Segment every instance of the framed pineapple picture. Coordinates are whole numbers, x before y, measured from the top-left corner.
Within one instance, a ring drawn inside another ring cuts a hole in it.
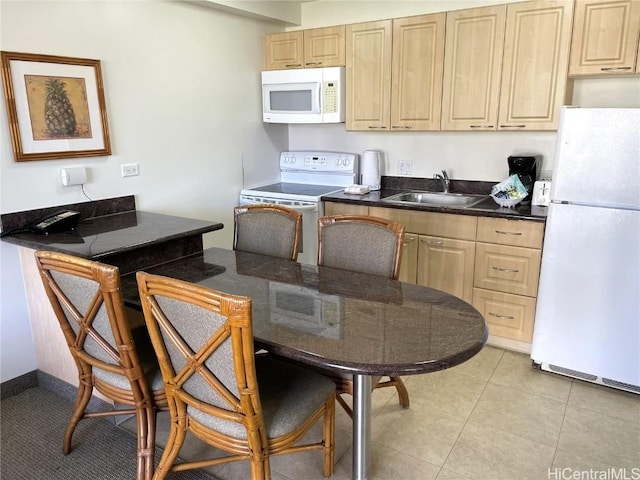
[[[16,162],[26,161],[111,155],[111,151],[100,62],[99,60],[1,51],[3,86],[13,150]]]

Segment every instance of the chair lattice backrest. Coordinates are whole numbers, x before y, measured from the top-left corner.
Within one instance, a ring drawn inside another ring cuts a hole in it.
[[[297,260],[301,236],[302,222],[302,214],[292,209],[278,205],[247,205],[234,207],[234,238],[233,249],[237,250]]]
[[[58,319],[68,345],[76,362],[85,374],[92,372],[97,378],[114,379],[109,373],[119,374],[125,379],[134,380],[142,375],[140,363],[125,312],[121,294],[119,271],[117,267],[58,253],[48,252],[36,252],[36,258],[47,295]],[[120,382],[120,386],[127,385]]]
[[[159,360],[167,392],[170,410],[179,415],[188,414],[190,423],[193,419],[203,426],[231,437],[256,440],[255,435],[259,437],[257,445],[266,440],[255,371],[250,299],[218,292],[186,282],[138,272],[138,282],[145,317],[153,345]]]
[[[137,480],[151,480],[154,469],[156,411],[167,406],[165,394],[155,357],[141,358],[140,347],[136,342],[124,308],[119,271],[117,267],[57,252],[37,251],[34,256],[48,298],[59,323],[69,349],[78,369],[78,391],[73,413],[65,431],[63,449],[64,454],[71,452],[71,440],[76,427],[83,418],[135,414],[137,421]],[[103,411],[86,411],[94,388],[115,403],[131,407]],[[139,338],[148,340],[144,331]]]
[[[400,267],[402,240],[404,226],[399,223],[376,217],[357,215],[322,216],[318,221],[318,265],[383,276],[394,279],[398,278]]]

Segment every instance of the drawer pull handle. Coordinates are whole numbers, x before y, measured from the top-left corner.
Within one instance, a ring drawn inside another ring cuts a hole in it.
[[[524,124],[520,124],[522,125],[500,125],[500,128],[524,128],[527,126]]]
[[[294,68],[301,67],[304,65],[300,64],[286,64],[285,67],[288,68]]]
[[[410,126],[393,126],[390,128],[395,129],[411,129],[414,127]]]
[[[472,129],[491,129],[495,127],[492,125],[470,125],[469,127]]]
[[[421,242],[429,245],[438,246],[442,246],[444,243],[441,241],[432,241],[424,240]]]
[[[501,268],[493,266],[492,269],[497,271],[511,273],[517,273],[520,271],[517,269],[509,269]]]
[[[497,318],[513,320],[515,318],[512,316],[506,315],[502,315],[496,314],[492,312],[488,312],[489,314],[490,315]]]
[[[304,64],[307,66],[311,66],[322,65],[322,62],[308,62]]]
[[[405,241],[403,243],[403,247],[406,247],[415,240],[415,237],[410,237],[412,238],[405,239]]]
[[[631,70],[632,67],[605,67],[601,68],[601,71],[622,71]]]
[[[522,234],[522,232],[512,232],[497,230],[495,230],[495,233],[505,235],[510,235],[521,236]]]

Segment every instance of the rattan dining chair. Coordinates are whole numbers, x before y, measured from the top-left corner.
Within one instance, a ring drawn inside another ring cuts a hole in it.
[[[236,250],[297,260],[300,244],[302,225],[302,214],[295,210],[279,205],[265,204],[261,205],[242,205],[234,208],[234,232],[233,249]]]
[[[399,275],[404,228],[402,224],[377,217],[360,215],[321,216],[318,220],[318,265],[383,276],[397,281]],[[343,394],[353,395],[353,383],[351,375],[332,372],[327,370],[326,374],[336,383],[338,401],[345,411],[352,417],[352,409],[342,397]],[[404,408],[409,408],[409,395],[401,377],[393,376],[383,382],[381,377],[372,377],[372,389],[390,387],[396,387],[400,405]]]
[[[73,433],[79,422],[86,418],[135,414],[137,425],[137,480],[149,480],[153,477],[155,447],[156,415],[158,409],[167,409],[167,399],[158,365],[149,344],[148,349],[149,356],[139,355],[141,342],[136,343],[125,312],[122,296],[119,271],[117,267],[65,254],[38,250],[35,254],[37,266],[49,301],[58,320],[66,341],[77,367],[79,379],[78,392],[73,412],[65,431],[63,443],[64,455],[70,452]],[[94,388],[107,399],[130,408],[116,408],[105,411],[86,411]]]
[[[167,392],[171,419],[169,437],[154,478],[163,479],[170,472],[206,467],[232,461],[249,460],[252,480],[267,480],[271,478],[270,459],[272,455],[300,452],[316,449],[322,450],[324,475],[330,477],[334,470],[335,386],[332,381],[312,370],[280,361],[269,355],[254,355],[251,299],[219,292],[185,281],[138,272],[137,279],[145,319],[161,368]],[[188,431],[207,444],[225,452],[226,456],[174,464]],[[314,443],[299,444],[300,439],[322,418],[322,439]]]

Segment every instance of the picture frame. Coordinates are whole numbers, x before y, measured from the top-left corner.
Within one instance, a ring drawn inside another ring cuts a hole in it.
[[[1,53],[3,87],[13,151],[16,162],[111,155],[111,151],[100,60],[3,51]]]

